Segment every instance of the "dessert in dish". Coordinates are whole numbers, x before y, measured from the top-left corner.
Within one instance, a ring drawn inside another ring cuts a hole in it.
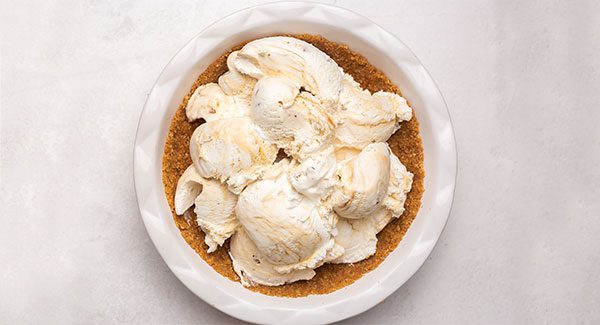
[[[201,75],[172,121],[163,159],[163,176],[167,198],[184,237],[215,270],[256,290],[267,294],[293,296],[330,292],[350,283],[378,265],[397,244],[415,216],[423,189],[422,149],[418,133],[418,125],[410,107],[393,84],[362,57],[343,46],[311,34],[264,38],[251,41],[222,56]]]

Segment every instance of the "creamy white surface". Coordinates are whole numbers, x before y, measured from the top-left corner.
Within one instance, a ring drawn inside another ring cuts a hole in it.
[[[317,154],[312,155],[301,162],[295,162],[287,171],[288,180],[295,190],[306,196],[316,200],[327,200],[332,192],[339,186],[339,181],[336,177],[337,163],[333,150],[325,150]]]
[[[411,190],[412,186],[413,174],[407,171],[406,167],[402,164],[397,156],[392,152],[390,152],[390,183],[388,187],[386,195],[383,202],[384,206],[391,211],[394,217],[399,217],[404,211],[404,204],[406,200],[406,194]]]
[[[387,193],[390,179],[390,157],[391,151],[386,143],[374,143],[365,147],[358,155],[340,163],[338,174],[342,185],[340,190],[343,200],[334,206],[336,213],[342,217],[352,219],[364,218],[370,216],[376,209],[382,205],[382,202]]]
[[[346,74],[341,84],[340,101],[341,107],[333,115],[336,125],[336,145],[353,147],[359,149],[366,147],[369,143],[384,142],[400,127],[400,122],[408,120],[412,117],[412,111],[405,99],[396,94],[380,91],[372,94],[367,90],[361,89],[359,84],[354,81],[352,77]]]
[[[277,148],[263,140],[255,130],[248,117],[215,120],[202,124],[193,133],[190,140],[190,154],[197,171],[205,178],[215,178],[224,183],[231,177],[243,172],[247,172],[261,166],[273,163],[277,154]]]
[[[339,99],[340,85],[343,75],[338,65],[330,58],[311,44],[289,37],[270,37],[254,41],[246,45],[238,52],[237,57],[233,64],[237,70],[257,79],[267,76],[283,76],[290,80],[298,89],[302,87],[325,102],[335,102]]]
[[[226,94],[234,96],[239,96],[241,95],[245,97],[251,95],[253,89],[256,82],[256,79],[243,74],[238,71],[234,66],[234,62],[237,57],[238,51],[233,51],[227,58],[227,63],[228,71],[219,77],[218,82],[219,85]]]
[[[350,219],[340,218],[337,224],[338,235],[335,238],[335,243],[344,249],[344,253],[340,256],[332,260],[332,263],[352,263],[360,261],[372,255],[376,252],[376,248],[377,240],[376,236],[377,232],[369,219]]]
[[[225,93],[219,84],[211,83],[199,86],[188,102],[186,109],[186,115],[191,122],[201,118],[208,122],[220,119],[235,117],[249,116],[248,106],[249,108],[250,94],[229,95]]]
[[[287,273],[292,270],[297,270],[316,267],[323,264],[325,258],[334,245],[332,233],[336,220],[332,213],[323,207],[318,200],[314,200],[299,193],[292,187],[287,178],[285,171],[289,164],[287,160],[283,160],[263,179],[250,184],[240,195],[236,209],[238,219],[260,252],[274,265],[275,270],[281,273]]]
[[[250,286],[259,284],[271,286],[275,286],[293,282],[300,280],[307,280],[312,278],[316,274],[313,269],[307,268],[300,270],[296,270],[283,274],[276,271],[275,266],[257,247],[247,234],[245,230],[242,229],[235,233],[230,243],[230,254],[235,272],[239,275],[243,285]]]
[[[367,312],[344,322],[349,324],[448,323],[598,323],[597,307],[600,303],[599,260],[600,208],[598,186],[600,149],[597,145],[600,95],[594,88],[600,79],[600,40],[600,2],[530,1],[518,3],[486,0],[457,2],[433,1],[380,1],[376,5],[362,1],[337,1],[337,5],[359,12],[396,35],[412,49],[436,80],[449,106],[458,140],[459,174],[452,214],[438,244],[420,271],[391,296]],[[67,4],[52,0],[43,2],[4,2],[0,11],[2,35],[0,97],[0,217],[0,257],[2,285],[0,322],[7,323],[180,323],[243,324],[201,301],[173,275],[151,242],[141,222],[133,188],[131,154],[137,121],[148,93],[165,64],[184,43],[215,20],[249,5],[247,1],[191,1],[175,4],[152,0],[143,3],[107,2]]]
[[[250,118],[259,129],[262,136],[270,142],[285,150],[287,154],[301,160],[305,159],[309,156],[332,145],[334,131],[332,122],[318,98],[307,92],[300,92],[300,88],[287,77],[263,77],[255,85],[250,112]]]
[[[183,215],[186,210],[193,205],[196,216],[196,221],[206,235],[205,242],[208,246],[208,253],[213,252],[220,246],[233,234],[238,226],[238,222],[234,212],[237,201],[237,196],[228,190],[225,185],[216,180],[203,178],[196,170],[193,164],[186,169],[181,177],[176,188],[175,201],[175,210],[178,215]]]
[[[195,200],[202,191],[204,180],[197,172],[193,165],[186,169],[179,179],[176,188],[174,199],[175,213],[181,215],[189,208],[193,205]]]

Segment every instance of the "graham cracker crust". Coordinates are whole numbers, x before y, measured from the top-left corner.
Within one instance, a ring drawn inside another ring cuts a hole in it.
[[[262,286],[251,287],[247,289],[271,296],[300,297],[316,294],[327,294],[349,285],[377,267],[398,245],[419,211],[424,189],[423,185],[425,173],[423,163],[423,153],[422,142],[419,136],[419,124],[414,114],[409,122],[402,122],[401,127],[388,141],[392,150],[414,176],[412,190],[408,193],[404,212],[401,217],[390,222],[377,236],[378,240],[376,254],[365,260],[352,264],[326,264],[316,269],[316,276],[310,280],[297,282],[276,287]],[[206,253],[207,247],[204,242],[204,234],[195,221],[195,216],[191,209],[187,212],[188,218],[176,215],[174,209],[174,196],[178,180],[185,170],[192,162],[189,151],[190,136],[201,121],[188,122],[185,113],[185,108],[189,99],[198,86],[217,81],[219,76],[227,71],[226,58],[233,51],[238,50],[252,39],[234,47],[214,61],[197,79],[183,100],[171,121],[164,149],[162,166],[164,190],[174,220],[186,242],[194,249],[201,258],[220,274],[234,281],[240,281],[233,269],[231,260],[228,254],[229,240],[221,247],[211,254]],[[365,57],[351,50],[348,46],[330,41],[319,35],[295,34],[290,36],[306,41],[323,51],[333,59],[363,87],[373,92],[381,90],[401,94],[399,89],[380,71],[369,63]]]

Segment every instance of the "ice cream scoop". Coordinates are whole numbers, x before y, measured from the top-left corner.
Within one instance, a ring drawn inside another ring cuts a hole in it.
[[[280,273],[274,270],[275,265],[259,250],[243,228],[235,233],[231,240],[229,254],[232,260],[234,270],[240,278],[243,286],[252,286],[259,285],[276,286],[301,280],[307,280],[313,278],[315,273],[314,269],[307,269],[297,270],[284,274]]]
[[[335,237],[336,244],[344,248],[344,253],[340,256],[332,261],[332,263],[353,263],[367,258],[375,253],[377,240],[376,236],[392,219],[400,216],[404,211],[404,206],[407,195],[411,188],[413,176],[393,153],[390,153],[390,176],[385,197],[375,210],[369,215],[360,219],[355,219],[339,218],[336,228],[339,231]]]
[[[205,243],[209,246],[208,253],[213,252],[229,238],[235,231],[238,225],[237,219],[234,213],[234,209],[237,202],[237,196],[229,191],[225,186],[218,181],[210,179],[206,179],[199,175],[192,164],[186,170],[179,180],[177,185],[175,197],[175,203],[176,213],[180,215],[184,213],[192,204],[195,204],[194,211],[196,215],[198,224],[205,233]]]
[[[388,187],[388,191],[384,200],[383,203],[389,211],[391,211],[393,217],[399,217],[405,210],[404,206],[407,197],[407,193],[411,190],[412,186],[413,176],[401,162],[395,154],[391,153],[390,158],[390,182]]]
[[[335,243],[344,248],[344,253],[340,256],[330,262],[332,263],[354,263],[367,258],[376,253],[377,236],[376,238],[377,231],[369,218],[357,219],[351,219],[339,218],[336,228],[338,232],[335,238]]]
[[[364,218],[356,219],[339,218],[336,226],[337,230],[337,234],[334,239],[336,244],[343,248],[343,253],[339,256],[331,261],[331,263],[354,263],[360,261],[369,257],[376,252],[377,235],[394,217],[391,210],[381,204],[371,215]]]
[[[343,77],[343,71],[330,57],[309,43],[290,37],[267,37],[250,42],[241,49],[233,61],[235,68],[242,73],[257,79],[269,76],[275,76],[289,79],[298,89],[302,87],[324,102],[338,102],[341,81]]]
[[[180,177],[177,184],[174,200],[175,211],[177,215],[181,215],[193,205],[195,200],[203,189],[204,178],[198,174],[194,167],[190,165]]]
[[[218,82],[219,85],[225,94],[235,96],[246,97],[250,97],[253,89],[256,82],[256,79],[241,73],[236,69],[233,63],[237,57],[238,51],[233,51],[227,58],[227,63],[228,71],[219,77]]]
[[[342,195],[347,198],[334,206],[335,212],[341,217],[353,219],[358,219],[366,217],[373,213],[381,204],[387,193],[390,177],[390,150],[387,143],[375,143],[367,146],[356,156],[344,162],[338,172],[340,178]]]
[[[237,71],[233,65],[233,61],[237,55],[237,51],[231,53],[227,59],[227,64],[229,71],[219,77],[218,83],[209,83],[198,87],[188,101],[186,108],[186,115],[189,121],[193,121],[201,118],[207,121],[212,121],[225,118],[248,116],[253,90],[256,80]]]
[[[285,159],[276,165],[264,178],[249,185],[241,192],[235,212],[242,226],[261,253],[274,265],[274,269],[280,273],[288,273],[294,270],[313,268],[321,265],[334,244],[332,233],[335,222],[333,213],[321,205],[319,201],[311,199],[297,192],[288,181],[285,170],[290,163]]]
[[[247,116],[249,113],[251,95],[229,95],[224,92],[218,84],[214,83],[209,83],[198,87],[190,98],[186,107],[186,115],[189,121],[193,121],[201,118],[207,121],[213,121],[226,118]]]
[[[295,85],[286,79],[274,77],[265,77],[257,82],[254,89],[252,102],[249,116],[254,124],[261,130],[261,134],[269,141],[281,147],[292,141],[293,137],[293,133],[290,126],[285,124],[289,118],[288,109],[293,105],[295,100],[299,93],[299,88]]]
[[[373,94],[366,90],[361,89],[359,85],[347,74],[342,82],[339,105],[332,117],[336,125],[335,133],[336,141],[336,146],[347,146],[362,149],[371,143],[387,141],[399,127],[401,121],[411,120],[412,112],[405,99],[398,95],[393,93],[379,91]]]
[[[215,178],[222,182],[226,182],[228,178],[242,172],[246,172],[274,162],[277,155],[277,147],[266,142],[256,131],[248,117],[241,117],[216,120],[202,124],[193,133],[190,140],[190,152],[192,160],[199,174],[206,178]]]
[[[301,92],[289,79],[277,77],[263,77],[256,83],[250,113],[251,120],[259,129],[261,134],[269,141],[285,150],[287,154],[301,160],[308,156],[332,145],[333,133],[333,124],[317,98],[307,92]]]
[[[304,195],[315,200],[325,201],[339,184],[339,179],[335,176],[337,163],[333,150],[325,150],[317,154],[312,155],[301,162],[293,161],[288,171],[288,180],[295,190]]]

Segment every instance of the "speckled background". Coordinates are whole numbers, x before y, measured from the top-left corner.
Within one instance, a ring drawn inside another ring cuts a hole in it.
[[[376,1],[353,0],[336,2],[371,18],[403,40],[414,51],[436,80],[450,108],[456,133],[459,156],[458,182],[452,214],[436,248],[424,265],[403,287],[375,308],[345,322],[350,324],[515,323],[600,323],[600,285],[600,200],[600,2],[592,1],[571,2],[550,0],[511,1],[473,0],[451,1]],[[137,210],[132,179],[132,149],[137,121],[149,89],[172,55],[192,36],[219,17],[260,1],[56,1],[4,1],[0,2],[0,323],[112,323],[116,322],[230,324],[240,323],[195,298],[170,272],[148,238]]]

